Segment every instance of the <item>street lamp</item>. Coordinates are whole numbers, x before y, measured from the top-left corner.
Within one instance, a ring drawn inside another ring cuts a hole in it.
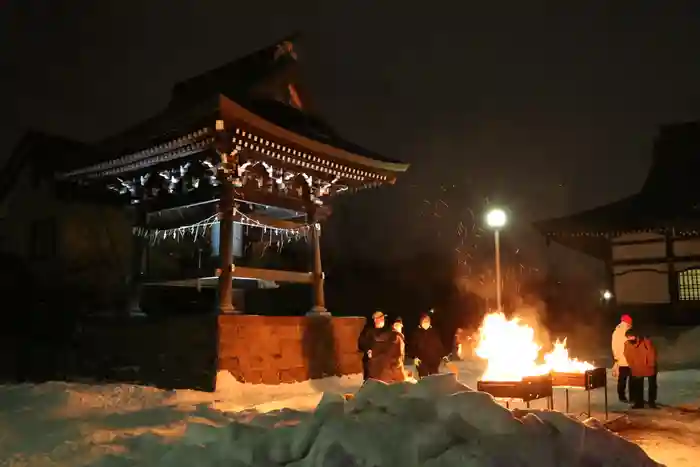
[[[502,294],[501,271],[500,248],[500,230],[507,224],[507,214],[503,209],[495,208],[488,211],[486,215],[486,225],[494,231],[495,253],[496,281],[496,292],[497,308],[499,312],[502,312]]]

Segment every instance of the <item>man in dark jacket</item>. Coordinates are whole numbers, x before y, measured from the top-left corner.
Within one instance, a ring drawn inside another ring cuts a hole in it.
[[[358,341],[358,348],[363,354],[362,360],[363,364],[363,378],[365,381],[369,378],[370,360],[372,357],[372,350],[378,341],[378,337],[387,331],[384,329],[385,323],[385,315],[380,311],[376,311],[372,316],[373,324],[365,328],[360,335]]]
[[[375,379],[384,382],[388,384],[405,381],[407,377],[404,366],[404,361],[405,349],[404,338],[400,328],[401,323],[400,319],[393,324],[391,329],[381,333],[376,336],[376,340],[372,350],[371,357],[369,361],[369,378]]]
[[[431,319],[429,314],[422,314],[419,328],[415,330],[411,338],[409,348],[410,354],[414,359],[414,363],[417,368],[420,377],[437,374],[442,360],[447,353],[438,333],[431,325]]]

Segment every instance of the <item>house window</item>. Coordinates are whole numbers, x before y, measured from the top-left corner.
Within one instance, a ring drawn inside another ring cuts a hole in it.
[[[32,222],[30,227],[29,250],[30,257],[34,259],[46,259],[53,258],[56,254],[56,224],[54,219],[46,219],[42,220],[37,220]]]
[[[679,272],[678,276],[679,300],[695,300],[700,301],[700,267]]]

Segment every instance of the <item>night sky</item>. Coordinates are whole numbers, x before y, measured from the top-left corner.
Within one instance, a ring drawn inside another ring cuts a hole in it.
[[[657,124],[700,119],[700,1],[532,2],[368,2],[336,0],[277,1],[135,0],[21,0],[1,2],[0,21],[2,124],[0,128],[0,157],[5,158],[24,129],[32,127],[85,141],[95,141],[154,114],[167,103],[173,83],[221,65],[298,30],[305,35],[298,51],[314,108],[350,140],[413,166],[395,187],[372,190],[342,203],[332,225],[354,241],[346,242],[342,254],[402,258],[424,249],[452,244],[458,220],[473,225],[472,212],[479,222],[486,200],[502,203],[513,212],[513,223],[506,234],[510,242],[540,264],[543,241],[528,227],[531,221],[598,205],[635,192],[642,184],[651,159],[651,146]]]

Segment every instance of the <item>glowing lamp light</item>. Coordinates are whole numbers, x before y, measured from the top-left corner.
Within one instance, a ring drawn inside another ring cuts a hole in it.
[[[486,215],[486,224],[491,228],[495,229],[499,229],[505,226],[507,222],[507,216],[504,210],[497,208],[489,211]]]
[[[602,292],[602,298],[606,301],[608,301],[612,299],[613,295],[611,291],[607,290],[606,290]]]

